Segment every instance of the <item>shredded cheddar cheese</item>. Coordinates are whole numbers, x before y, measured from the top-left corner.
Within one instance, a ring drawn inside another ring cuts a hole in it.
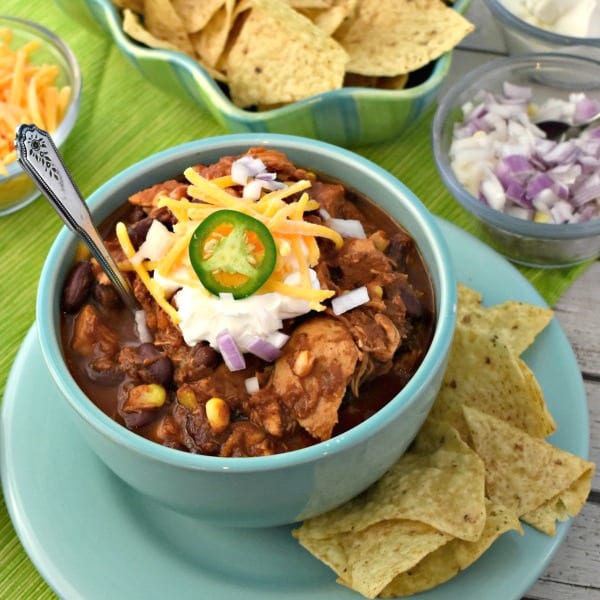
[[[16,49],[12,48],[13,34],[11,29],[0,29],[0,175],[8,175],[7,166],[16,160],[16,152],[14,144],[15,131],[19,124],[32,123],[52,134],[63,119],[72,92],[69,86],[57,87],[55,83],[59,75],[59,66],[46,64],[36,65],[31,60],[32,55],[42,44],[38,41],[31,41]]]
[[[169,316],[176,325],[179,321],[179,316],[176,310],[167,300],[161,289],[150,276],[148,271],[143,265],[130,260],[135,256],[136,252],[130,239],[125,225],[122,221],[116,224],[116,232],[117,238],[121,246],[133,269],[139,277],[159,305]]]
[[[264,191],[262,197],[257,200],[250,200],[230,194],[226,189],[238,185],[228,176],[208,180],[191,167],[183,172],[190,185],[187,189],[189,199],[175,199],[163,195],[158,198],[157,207],[168,207],[177,219],[173,232],[175,240],[161,259],[156,260],[140,259],[129,239],[126,228],[121,222],[117,226],[117,237],[127,258],[123,266],[126,270],[134,270],[157,302],[177,324],[180,320],[175,308],[168,300],[163,290],[151,276],[151,270],[168,280],[192,288],[202,287],[201,283],[196,280],[186,252],[194,231],[205,218],[216,211],[224,209],[238,211],[256,218],[266,225],[273,236],[278,250],[277,265],[270,277],[259,290],[258,294],[274,292],[308,302],[312,310],[322,311],[326,307],[321,303],[335,295],[335,291],[313,287],[310,270],[318,263],[320,254],[317,238],[329,239],[339,248],[343,243],[343,236],[329,227],[304,220],[305,213],[319,209],[319,204],[305,191],[312,185],[310,180],[297,181],[275,191]],[[298,280],[292,285],[287,278],[294,273]]]

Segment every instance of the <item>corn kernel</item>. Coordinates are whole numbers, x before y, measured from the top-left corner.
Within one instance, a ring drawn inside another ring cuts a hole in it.
[[[74,261],[77,262],[89,259],[91,255],[89,250],[83,242],[79,242],[76,247]]]
[[[141,410],[157,408],[163,405],[166,400],[166,389],[161,385],[153,383],[149,384],[144,384],[133,387],[129,392],[123,407],[124,412],[137,412]]]
[[[373,233],[370,237],[374,244],[377,249],[382,252],[386,252],[385,251],[389,245],[389,240],[386,235],[382,230],[378,230]]]
[[[222,399],[218,397],[211,397],[206,403],[205,407],[207,419],[212,430],[216,433],[221,433],[229,426],[230,420],[230,410],[228,404]]]
[[[308,375],[312,369],[314,361],[314,357],[310,354],[308,350],[301,350],[298,354],[294,362],[292,369],[295,375],[299,377],[304,377]]]
[[[198,406],[198,401],[195,392],[189,387],[183,386],[177,390],[177,399],[180,404],[189,409],[192,410],[196,409]]]

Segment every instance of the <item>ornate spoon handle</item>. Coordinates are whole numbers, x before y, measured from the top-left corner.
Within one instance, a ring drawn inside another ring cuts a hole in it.
[[[125,304],[132,310],[136,310],[140,307],[132,293],[128,280],[122,274],[94,225],[88,208],[65,165],[49,133],[32,124],[25,124],[18,127],[15,140],[18,160],[24,171],[30,176],[41,192],[48,200],[68,227],[80,237],[106,273],[117,290]]]

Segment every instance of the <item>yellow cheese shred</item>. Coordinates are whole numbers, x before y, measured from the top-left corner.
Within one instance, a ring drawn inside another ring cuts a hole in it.
[[[191,167],[183,172],[190,184],[187,189],[188,196],[194,200],[176,199],[165,196],[159,198],[157,207],[168,207],[177,219],[174,231],[178,238],[161,260],[136,263],[132,260],[127,268],[134,270],[157,302],[169,315],[175,323],[180,322],[177,313],[160,288],[150,276],[149,271],[154,270],[166,277],[178,264],[182,264],[182,256],[197,226],[210,214],[223,209],[235,210],[256,218],[265,224],[273,235],[280,254],[276,269],[268,280],[257,293],[277,292],[291,297],[308,301],[311,309],[321,311],[325,309],[323,302],[335,295],[334,291],[313,288],[309,269],[318,263],[320,254],[317,238],[329,239],[339,248],[343,243],[343,237],[331,228],[304,220],[305,213],[319,209],[319,204],[305,191],[313,185],[308,179],[291,183],[283,188],[267,192],[257,201],[245,199],[229,193],[226,189],[238,185],[228,176],[208,180]],[[127,234],[126,228],[121,222],[117,227],[117,236],[128,259],[132,258],[135,252]],[[297,270],[300,276],[300,283],[296,285],[285,284],[285,277]],[[186,276],[177,272],[179,279]]]
[[[158,304],[169,316],[175,324],[179,323],[180,319],[178,314],[174,307],[167,301],[162,290],[154,281],[150,276],[147,270],[142,266],[131,261],[136,252],[130,239],[128,234],[126,225],[122,222],[118,222],[116,226],[116,232],[117,238],[127,258],[130,259],[130,263],[136,273]]]
[[[312,309],[319,310],[325,309],[320,302],[334,295],[333,291],[313,289],[310,276],[309,269],[317,264],[320,254],[316,239],[319,237],[331,240],[338,247],[342,246],[344,240],[338,232],[326,226],[304,221],[304,213],[319,209],[319,204],[305,191],[313,184],[308,180],[300,180],[280,189],[265,193],[258,201],[251,201],[233,196],[224,190],[213,180],[208,180],[192,168],[188,168],[184,173],[192,185],[188,186],[188,192],[192,197],[213,207],[236,210],[257,218],[267,226],[277,242],[282,255],[291,250],[299,269],[301,283],[297,286],[284,284],[283,280],[288,273],[279,268],[274,271],[266,285],[261,291],[268,289],[290,296],[310,300]],[[197,209],[198,203],[185,203],[189,218],[192,211]],[[301,194],[298,200],[289,201],[290,196]],[[228,178],[221,178],[228,185]]]
[[[13,33],[10,28],[1,28],[0,33],[0,175],[8,175],[7,166],[16,160],[16,151],[14,145],[15,130],[21,123],[32,123],[53,134],[63,118],[72,92],[69,86],[58,87],[55,83],[59,75],[59,67],[51,64],[36,65],[31,62],[31,56],[42,45],[40,41],[33,40],[16,49],[12,49]]]

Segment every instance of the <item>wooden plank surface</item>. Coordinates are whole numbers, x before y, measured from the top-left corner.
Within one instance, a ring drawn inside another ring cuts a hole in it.
[[[527,600],[600,600],[600,473],[596,471],[593,481],[591,494],[585,507],[573,522],[563,543],[548,568],[526,594]],[[600,464],[600,261],[593,264],[559,301],[554,308],[556,316],[573,348],[584,379],[590,418],[590,460]],[[482,0],[474,0],[466,16],[476,25],[476,30],[466,38],[456,52],[451,71],[445,86],[451,85],[455,79],[477,66],[506,54],[502,35]]]

